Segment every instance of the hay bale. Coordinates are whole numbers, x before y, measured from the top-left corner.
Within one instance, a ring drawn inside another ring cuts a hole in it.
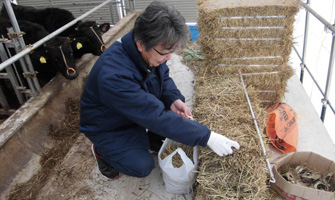
[[[273,56],[278,56],[282,57],[284,62],[288,61],[291,50],[293,44],[292,39],[275,40],[261,40],[245,38],[241,39],[236,38],[226,38],[228,39],[220,38],[212,38],[208,36],[203,36],[203,32],[200,32],[199,37],[200,42],[202,46],[202,51],[206,59],[216,61],[218,65],[222,62],[231,60],[247,58],[252,58],[256,59],[261,56],[264,59],[257,63],[258,64],[262,65],[264,61],[271,63]]]
[[[196,0],[196,4],[199,6],[200,5],[204,2],[208,0]]]
[[[196,100],[194,108],[194,115],[197,121],[206,125],[215,132],[223,134],[240,143],[241,149],[230,156],[220,158],[208,148],[200,148],[199,161],[199,174],[197,178],[198,185],[196,189],[195,199],[274,199],[278,195],[268,187],[267,182],[269,173],[264,159],[258,136],[249,109],[241,83],[237,74],[241,70],[260,130],[264,130],[267,117],[264,108],[281,101],[286,90],[287,81],[293,74],[293,70],[288,64],[293,42],[292,37],[294,18],[299,9],[298,3],[294,0],[281,0],[277,1],[269,0],[199,0],[198,7],[199,14],[198,25],[200,31],[199,40],[202,52],[206,59],[198,70],[196,89]],[[263,134],[263,140],[268,143],[268,138]]]
[[[262,92],[261,98],[265,98],[264,101],[271,105],[282,100],[285,90],[287,81],[293,74],[293,69],[287,64],[290,56],[293,43],[292,35],[295,16],[299,9],[298,3],[294,0],[283,0],[279,1],[267,0],[243,0],[239,1],[231,0],[207,0],[198,5],[199,12],[198,25],[200,31],[199,38],[199,42],[202,48],[202,52],[206,59],[208,71],[212,73],[227,74],[237,74],[238,70],[249,75],[246,82]]]
[[[207,0],[198,7],[199,13],[198,26],[200,30],[199,40],[203,47],[204,54],[209,60],[243,58],[243,57],[278,56],[285,58],[284,61],[287,61],[291,51],[292,45],[292,37],[294,17],[299,8],[297,2],[293,0],[284,0],[280,1],[266,0],[256,1],[244,0],[240,1],[228,0],[221,1],[211,0]]]
[[[194,116],[196,116],[196,120],[206,125],[215,132],[222,134],[238,142],[241,146],[240,150],[236,151],[231,155],[223,157],[219,157],[207,147],[200,148],[199,161],[199,174],[197,178],[198,184],[196,188],[195,199],[273,199],[277,194],[267,186],[268,173],[259,140],[249,109],[248,105],[241,82],[238,76],[204,75],[199,75],[197,79],[196,90],[196,100],[194,108]],[[261,131],[265,126],[266,114],[264,110],[261,106],[261,102],[257,95],[258,93],[252,86],[248,86],[248,91],[253,107],[254,112],[259,124]],[[263,139],[266,143],[265,133]]]
[[[267,67],[265,70],[264,67],[248,67],[237,65],[239,66],[227,66],[213,65],[208,60],[205,66],[206,70],[205,71],[209,74],[215,74],[224,76],[228,74],[233,75],[237,75],[239,68],[243,74],[245,83],[247,86],[251,86],[255,88],[256,92],[259,92],[258,97],[261,99],[263,107],[268,107],[272,105],[277,102],[281,102],[285,94],[288,80],[294,73],[293,68],[286,64],[273,67]]]

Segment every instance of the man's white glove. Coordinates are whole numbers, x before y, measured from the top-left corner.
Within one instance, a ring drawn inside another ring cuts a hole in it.
[[[240,146],[238,143],[225,137],[225,136],[218,134],[212,131],[208,141],[207,146],[211,148],[215,153],[222,157],[224,155],[232,154],[233,152],[232,147],[237,148],[235,149],[239,150]]]

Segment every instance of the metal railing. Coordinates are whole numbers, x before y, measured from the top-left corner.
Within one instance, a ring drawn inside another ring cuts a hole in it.
[[[107,0],[102,3],[80,16],[65,25],[38,41],[31,45],[26,46],[22,37],[18,38],[18,42],[19,42],[22,49],[15,55],[9,58],[0,58],[4,61],[0,65],[0,71],[6,69],[8,74],[6,77],[11,75],[12,72],[8,72],[9,67],[17,61],[20,61],[22,68],[23,72],[29,72],[33,73],[34,69],[31,63],[30,58],[28,54],[48,41],[78,22],[109,3],[110,8],[112,5],[119,4],[122,12],[121,18],[125,16],[127,12],[125,8],[124,1],[122,0],[118,1],[112,0]],[[3,1],[9,16],[11,22],[13,27],[14,32],[19,33],[20,29],[16,18],[10,2],[9,0],[1,0]],[[28,86],[31,90],[31,96],[36,96],[41,93],[41,89],[38,81],[36,77],[27,77]],[[134,1],[132,0],[129,2],[130,10],[128,11],[133,11],[134,7]],[[3,95],[0,95],[1,99],[3,99]],[[111,8],[110,10],[112,16],[113,16]],[[22,58],[23,58],[25,62],[22,62]],[[21,105],[24,102],[20,101]],[[112,19],[112,20],[114,24],[114,19]]]
[[[298,0],[299,4],[304,7],[306,11],[304,36],[303,45],[302,55],[301,56],[295,46],[292,47],[298,56],[301,62],[300,67],[301,67],[300,74],[300,80],[302,84],[304,80],[305,71],[307,71],[316,86],[323,97],[321,100],[322,102],[321,119],[324,123],[327,107],[331,109],[335,116],[335,111],[329,99],[330,88],[333,74],[334,63],[335,49],[335,26],[330,23],[322,17],[309,6],[310,2],[309,0],[305,3],[300,0]],[[311,71],[305,63],[306,59],[306,54],[308,37],[309,25],[309,19],[310,13],[323,24],[324,24],[326,29],[330,30],[332,33],[332,41],[329,61],[327,77],[326,82],[325,89],[323,90],[311,72]]]
[[[10,19],[11,23],[13,27],[13,32],[17,33],[21,32],[17,21],[13,10],[11,6],[11,4],[9,0],[5,0],[4,2],[4,6],[5,6]],[[32,92],[32,96],[37,96],[38,94],[41,90],[37,77],[27,77],[27,82]],[[22,57],[25,60],[20,60],[22,69],[24,73],[29,73],[27,72],[33,73],[34,71],[30,58],[27,54],[23,54]],[[16,50],[20,50],[27,47],[22,37],[18,37],[13,41],[17,40],[17,41],[20,48]],[[0,68],[0,71],[4,69]],[[5,60],[4,63],[6,62]]]

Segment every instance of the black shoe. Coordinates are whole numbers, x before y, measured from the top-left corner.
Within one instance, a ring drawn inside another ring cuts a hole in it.
[[[94,156],[96,160],[100,171],[106,178],[114,180],[118,178],[119,178],[119,171],[118,171],[110,165],[103,160],[101,156],[98,155],[96,151],[96,147],[92,144],[91,149]]]
[[[163,142],[166,138],[154,133],[150,131],[148,131],[148,137],[150,146],[150,150],[154,152],[159,152],[160,149],[163,143]]]

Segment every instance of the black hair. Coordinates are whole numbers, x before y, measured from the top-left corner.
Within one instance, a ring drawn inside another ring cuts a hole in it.
[[[146,50],[148,50],[161,43],[163,48],[169,50],[175,47],[185,47],[187,42],[189,38],[189,29],[186,24],[184,18],[174,6],[165,4],[164,2],[154,1],[140,14],[136,20],[133,31],[134,33],[134,39],[142,42]]]

